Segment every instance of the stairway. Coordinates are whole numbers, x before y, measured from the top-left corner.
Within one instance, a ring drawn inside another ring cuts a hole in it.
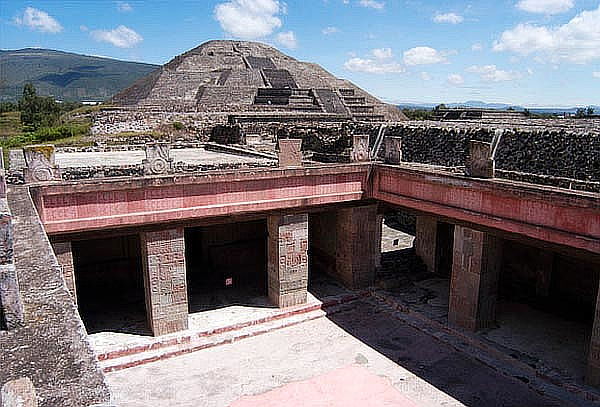
[[[366,98],[361,96],[357,96],[354,89],[348,88],[342,88],[338,90],[343,102],[355,120],[370,121],[385,121],[385,115],[375,114],[375,106],[367,103]]]

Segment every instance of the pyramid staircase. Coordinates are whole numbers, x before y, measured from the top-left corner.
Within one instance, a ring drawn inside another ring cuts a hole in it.
[[[366,98],[361,96],[357,96],[354,89],[346,88],[342,88],[338,90],[342,98],[343,102],[350,112],[355,120],[375,121],[385,121],[385,115],[375,114],[375,106],[367,103]]]

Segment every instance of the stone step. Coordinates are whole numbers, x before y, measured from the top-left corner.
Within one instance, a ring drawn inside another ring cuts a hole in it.
[[[344,102],[348,105],[361,105],[366,103],[366,101],[365,97],[344,97]]]
[[[255,324],[224,332],[204,335],[200,333],[194,337],[184,336],[163,344],[159,343],[147,350],[129,353],[124,349],[122,356],[103,359],[99,359],[102,370],[106,373],[125,369],[205,349],[221,345],[228,344],[244,339],[308,321],[320,318],[326,315],[325,311],[318,309],[281,319],[277,319],[266,322]]]
[[[203,331],[193,331],[189,330],[163,336],[151,338],[144,337],[143,343],[116,346],[112,346],[110,350],[97,351],[97,357],[103,372],[111,372],[145,364],[212,347],[234,342],[246,338],[258,335],[297,324],[341,311],[346,304],[368,295],[369,291],[362,291],[343,295],[330,297],[320,302],[316,302],[289,308],[270,316]]]
[[[342,88],[340,90],[339,88],[339,93],[344,97],[350,96],[349,97],[356,95],[354,89]]]
[[[348,105],[349,108],[352,113],[373,113],[374,111],[374,105]]]

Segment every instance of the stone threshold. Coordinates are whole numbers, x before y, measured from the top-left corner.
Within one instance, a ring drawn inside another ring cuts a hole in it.
[[[429,335],[459,351],[470,355],[480,362],[506,376],[515,378],[525,383],[532,389],[541,394],[552,397],[559,401],[566,406],[597,406],[600,401],[600,392],[584,384],[577,382],[554,368],[542,365],[534,367],[506,353],[506,349],[497,344],[478,335],[435,320],[421,312],[412,310],[410,306],[379,289],[370,289],[369,296],[382,303],[394,310],[394,316],[416,329]]]
[[[142,337],[138,341],[125,344],[112,346],[96,346],[96,356],[100,364],[101,369],[106,373],[125,369],[221,345],[228,344],[247,338],[295,325],[341,311],[341,306],[369,295],[369,290],[329,297],[322,301],[310,302],[301,306],[297,306],[279,309],[269,315],[210,329],[192,331],[188,330],[159,337]]]

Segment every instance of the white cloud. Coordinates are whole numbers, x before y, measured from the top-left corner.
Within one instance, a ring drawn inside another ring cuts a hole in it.
[[[85,25],[80,25],[80,31],[85,32],[89,31],[89,28]]]
[[[409,66],[418,65],[435,64],[445,62],[447,61],[446,57],[440,52],[435,49],[428,47],[415,47],[404,52],[403,56],[405,64]]]
[[[130,48],[143,41],[143,37],[133,30],[125,26],[121,25],[112,30],[96,30],[91,32],[92,37],[98,41],[103,42],[107,42],[119,48]]]
[[[444,23],[457,24],[461,23],[465,20],[462,16],[455,13],[445,13],[443,14],[437,14],[433,17],[433,21],[437,23]]]
[[[44,11],[31,7],[27,7],[21,16],[20,15],[14,18],[14,22],[18,25],[22,25],[34,30],[41,31],[39,32],[56,33],[61,32],[63,29],[62,25],[54,18]]]
[[[496,65],[490,65],[480,66],[474,65],[466,69],[467,72],[474,73],[480,75],[481,79],[485,81],[492,82],[497,82],[510,81],[518,79],[523,76],[518,72],[501,70],[496,67]]]
[[[455,85],[460,85],[464,83],[464,81],[463,77],[459,74],[449,74],[447,78],[447,80],[450,84]]]
[[[377,48],[379,49],[374,49],[372,50],[372,54],[375,58],[380,60],[389,59],[393,57],[393,53],[391,48]]]
[[[483,45],[480,43],[474,43],[473,45],[472,43],[471,50],[474,51],[482,51],[483,49]]]
[[[530,24],[519,24],[514,28],[503,32],[499,40],[495,42],[493,47],[494,51],[508,51],[523,55],[538,54],[540,62],[545,59],[555,63],[562,60],[577,63],[585,63],[600,58],[600,7],[596,10],[584,11],[577,15],[566,24],[555,27],[538,26]]]
[[[571,9],[574,5],[574,0],[521,0],[517,3],[516,7],[524,11],[532,13],[546,14],[549,15],[562,13],[567,11]]]
[[[118,2],[117,3],[117,8],[119,12],[129,12],[133,11],[133,7],[128,3],[126,2],[120,1]]]
[[[424,81],[430,81],[432,78],[429,73],[425,72],[421,72],[420,75],[421,79]]]
[[[592,72],[592,76],[595,78],[596,78],[600,79],[600,71],[594,71],[596,72]]]
[[[282,32],[277,34],[276,39],[277,43],[278,43],[283,46],[290,49],[295,49],[297,46],[297,40],[295,35],[293,31],[289,31],[287,32]]]
[[[385,2],[376,0],[359,0],[359,4],[364,7],[376,9],[380,10],[384,8],[385,6]]]
[[[327,35],[329,35],[340,32],[338,28],[333,26],[328,26],[330,27],[326,27],[322,30],[322,34]]]
[[[378,49],[374,49],[370,52],[373,58],[361,58],[351,55],[351,58],[345,62],[344,67],[347,70],[357,72],[362,72],[374,74],[401,73],[405,71],[405,68],[399,63],[393,59],[393,53],[391,48],[382,48]]]
[[[227,33],[235,37],[243,39],[256,39],[265,37],[271,34],[277,29],[281,28],[282,22],[278,15],[285,12],[285,8],[278,0],[233,0],[217,5],[214,10],[215,18],[220,24],[223,30]]]

